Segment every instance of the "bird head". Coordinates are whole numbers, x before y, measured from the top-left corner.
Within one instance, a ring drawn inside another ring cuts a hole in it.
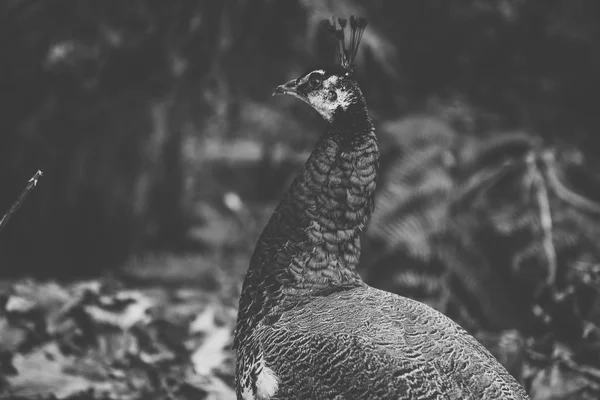
[[[346,116],[364,112],[366,107],[362,93],[354,77],[354,63],[362,35],[367,24],[366,19],[351,17],[349,21],[350,31],[350,41],[346,44],[345,31],[348,24],[348,19],[338,18],[339,28],[335,20],[328,20],[324,21],[327,28],[333,35],[337,43],[337,56],[339,64],[321,68],[312,69],[297,78],[277,87],[273,95],[288,94],[298,98],[310,105],[330,123],[342,120]]]
[[[323,118],[329,122],[333,122],[338,118],[347,113],[352,112],[354,108],[361,107],[364,103],[364,99],[356,81],[352,77],[345,69],[338,65],[313,69],[297,78],[277,87],[273,95],[279,95],[286,94],[294,96],[307,103],[323,116]]]

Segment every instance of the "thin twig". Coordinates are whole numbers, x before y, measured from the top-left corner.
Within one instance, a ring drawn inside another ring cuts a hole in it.
[[[553,224],[551,208],[545,179],[538,167],[538,156],[534,153],[529,153],[526,159],[528,166],[530,183],[535,195],[535,200],[539,212],[539,216],[542,230],[542,243],[548,264],[548,275],[546,279],[547,286],[553,286],[555,283],[558,265],[556,249],[554,245]]]
[[[559,178],[556,166],[556,157],[552,152],[547,151],[541,156],[544,163],[545,171],[544,171],[550,187],[557,196],[562,200],[576,208],[580,209],[585,212],[600,214],[600,203],[594,201],[588,198],[578,194],[563,184]]]
[[[12,216],[20,207],[26,198],[29,194],[37,185],[38,181],[43,175],[42,171],[38,170],[29,180],[27,184],[17,199],[12,205],[9,209],[4,215],[0,221],[0,232],[1,232]]]

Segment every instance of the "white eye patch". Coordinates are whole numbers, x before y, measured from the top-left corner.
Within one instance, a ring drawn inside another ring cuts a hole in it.
[[[343,87],[338,87],[338,81],[340,78],[336,76],[331,76],[324,80],[321,89],[310,92],[307,97],[308,103],[312,105],[327,121],[332,121],[335,111],[340,108],[346,111],[352,102],[353,94]]]

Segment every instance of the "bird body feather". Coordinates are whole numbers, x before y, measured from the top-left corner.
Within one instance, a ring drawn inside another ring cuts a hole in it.
[[[337,397],[347,399],[524,399],[528,396],[482,345],[452,321],[427,305],[364,285],[323,296],[314,296],[307,302],[284,311],[276,322],[261,325],[254,333],[259,358],[272,370],[279,383],[279,389],[271,399],[331,399]]]

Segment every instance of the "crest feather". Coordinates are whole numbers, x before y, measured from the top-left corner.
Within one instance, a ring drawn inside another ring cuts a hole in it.
[[[345,29],[348,25],[348,19],[342,18],[337,18],[337,25],[335,18],[327,19],[323,21],[325,26],[332,34],[336,40],[336,50],[338,62],[349,74],[353,74],[354,70],[356,56],[358,52],[358,48],[364,31],[367,25],[367,21],[366,18],[351,16],[349,20],[350,30],[350,38],[349,43],[346,43],[345,33]]]

